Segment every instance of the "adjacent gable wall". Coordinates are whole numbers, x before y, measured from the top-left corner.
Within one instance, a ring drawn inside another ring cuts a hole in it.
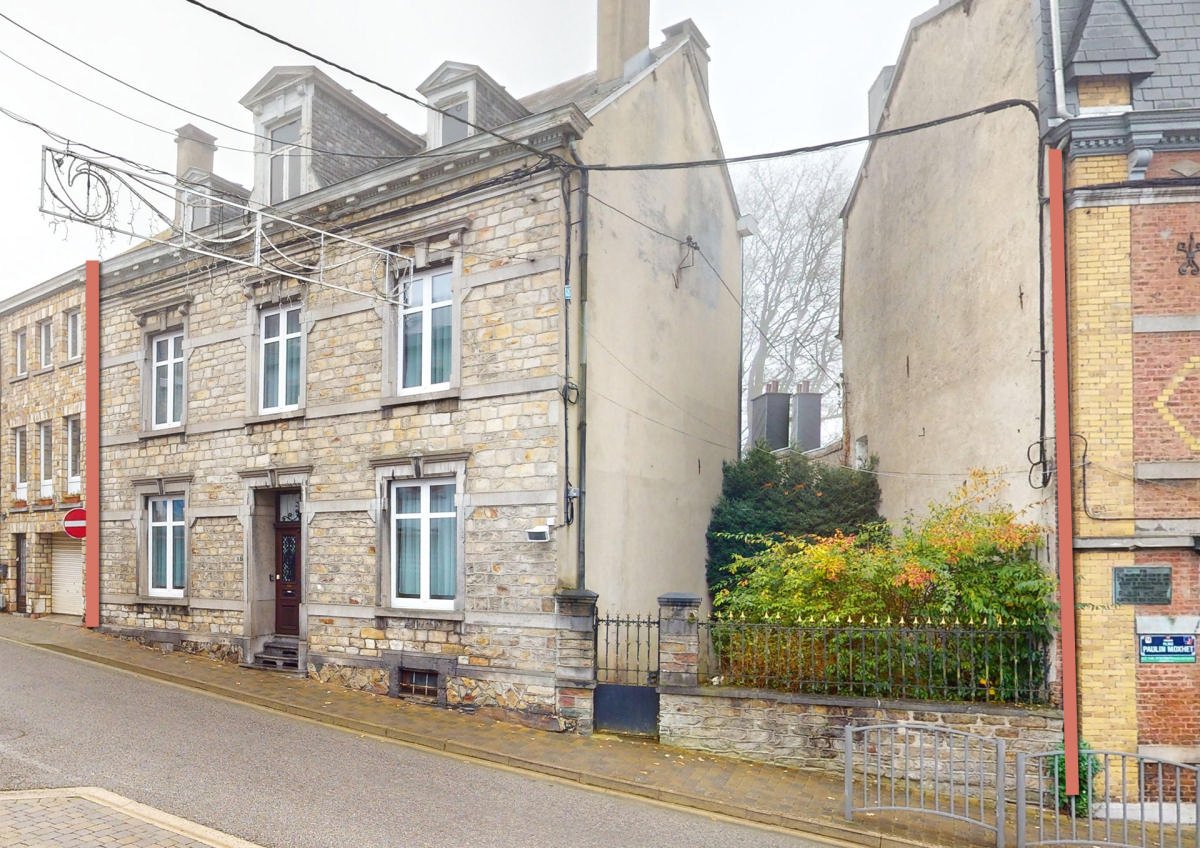
[[[721,484],[721,462],[736,457],[739,353],[740,244],[736,232],[737,211],[722,168],[591,175],[593,195],[668,234],[694,237],[730,288],[728,292],[699,254],[673,277],[685,255],[678,244],[632,222],[593,199],[589,207],[590,267],[588,278],[587,399],[588,433],[586,531],[588,588],[598,591],[602,609],[654,610],[657,595],[671,590],[704,593],[705,530]],[[721,155],[699,78],[684,47],[594,116],[578,152],[586,163],[666,162]]]
[[[1039,437],[1037,127],[1027,110],[1013,109],[875,143],[845,215],[842,327],[846,391],[846,432],[849,445],[865,436],[869,453],[879,456],[883,514],[892,519],[924,510],[930,500],[942,497],[976,467],[1006,471],[1010,497],[1017,507],[1041,501],[1046,494],[1027,485],[1027,447]],[[969,4],[945,4],[913,30],[896,74],[881,129],[911,124],[1004,99],[1036,97],[1034,15],[1027,0],[975,0]]]

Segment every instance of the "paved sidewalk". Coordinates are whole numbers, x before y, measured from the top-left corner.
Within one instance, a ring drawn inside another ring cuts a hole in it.
[[[831,773],[797,770],[687,752],[654,743],[606,736],[585,737],[533,730],[512,724],[323,684],[311,680],[249,669],[181,653],[168,653],[58,622],[0,614],[0,639],[26,644],[338,727],[536,773],[577,783],[876,848],[918,845],[943,846],[987,846],[995,843],[982,829],[943,819],[866,815],[847,823],[841,816],[842,788],[840,776]]]
[[[118,846],[122,848],[259,848],[253,844],[94,787],[68,788],[0,793],[0,844],[9,848],[97,848],[101,846]]]

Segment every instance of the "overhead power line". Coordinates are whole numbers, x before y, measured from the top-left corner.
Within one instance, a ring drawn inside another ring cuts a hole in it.
[[[270,137],[233,125],[191,109],[146,90],[78,56],[27,27],[0,11],[0,18],[54,50],[93,71],[147,98],[192,117],[255,139],[271,141]],[[422,152],[396,156],[355,153],[296,143],[292,146],[311,153],[353,159],[368,159],[378,161],[403,161],[411,159],[445,157],[445,153]],[[6,58],[45,80],[111,112],[150,129],[175,135],[175,131],[153,125],[119,111],[114,108],[90,98],[7,54],[3,54]],[[222,144],[214,144],[217,148],[234,152],[257,152],[252,149],[240,148]],[[476,150],[463,150],[456,153],[460,155]]]
[[[471,128],[506,143],[520,147],[544,160],[549,160],[561,165],[568,164],[559,157],[541,150],[527,143],[504,135],[496,131],[471,122],[398,89],[267,31],[227,13],[195,0],[184,0],[188,3],[257,34],[275,43],[293,50],[369,84],[377,87],[423,108],[446,117],[451,117]]]

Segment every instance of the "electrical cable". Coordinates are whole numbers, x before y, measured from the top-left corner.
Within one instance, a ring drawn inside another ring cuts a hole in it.
[[[416,105],[445,117],[450,117],[481,133],[489,135],[503,142],[517,146],[539,157],[540,161],[552,161],[561,166],[576,168],[562,158],[539,149],[525,142],[520,141],[466,120],[446,110],[425,102],[420,99],[305,48],[213,7],[207,5],[197,0],[183,0],[190,4],[257,34],[275,43],[293,50],[369,84],[377,87]]]
[[[253,138],[270,142],[271,138],[200,113],[141,88],[83,59],[32,30],[0,11],[0,19],[6,21],[52,49],[115,82],[143,96],[195,118]],[[402,161],[421,158],[441,158],[448,154],[430,152],[416,153],[394,156],[345,152],[296,143],[289,146],[323,155],[380,161]],[[237,152],[257,152],[252,149],[239,148],[215,143],[216,148]],[[28,70],[61,87],[61,84],[17,61]],[[145,124],[137,119],[129,118],[150,128],[176,135],[172,131]],[[456,151],[455,155],[477,152],[485,148],[480,147],[467,150]]]

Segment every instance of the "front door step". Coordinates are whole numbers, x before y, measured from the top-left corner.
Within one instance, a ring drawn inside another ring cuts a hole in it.
[[[246,667],[272,671],[299,673],[299,639],[285,636],[274,636],[265,643],[262,650],[255,655],[252,662],[242,664]]]

